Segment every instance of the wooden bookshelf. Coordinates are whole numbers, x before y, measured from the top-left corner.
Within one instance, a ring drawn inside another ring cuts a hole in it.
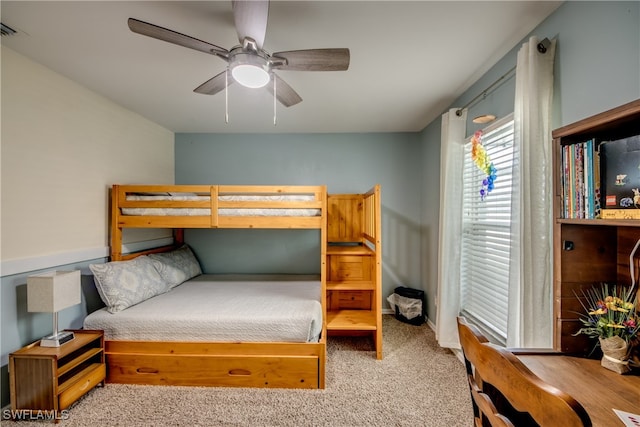
[[[640,237],[640,220],[626,219],[580,219],[563,217],[562,175],[564,170],[561,161],[562,146],[576,144],[592,139],[598,144],[604,141],[621,139],[640,134],[640,99],[552,131],[553,132],[553,213],[554,217],[553,234],[554,253],[553,266],[554,310],[554,345],[556,350],[566,353],[587,355],[592,352],[595,342],[584,335],[573,336],[581,327],[578,314],[584,311],[579,299],[583,291],[601,283],[624,285],[629,286],[631,282],[629,256]],[[634,260],[637,283],[638,279],[638,254]],[[604,159],[600,159],[600,165],[604,165]]]

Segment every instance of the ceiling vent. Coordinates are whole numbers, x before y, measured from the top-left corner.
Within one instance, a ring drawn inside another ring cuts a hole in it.
[[[16,30],[13,29],[2,23],[0,23],[0,32],[2,37],[9,36],[16,34]]]

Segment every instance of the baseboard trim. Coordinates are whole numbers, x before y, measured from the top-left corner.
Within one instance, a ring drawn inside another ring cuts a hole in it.
[[[381,311],[382,314],[395,315],[395,311],[390,308],[383,308]],[[428,317],[426,320],[426,324],[435,332],[436,330],[436,326]]]
[[[46,255],[33,257],[6,260],[1,262],[0,267],[1,277],[3,277],[46,269],[54,268],[60,266],[79,263],[102,258],[107,258],[110,252],[108,247],[98,247],[94,248],[87,248],[79,250]],[[138,242],[128,243],[123,245],[123,253],[129,253],[160,246],[170,245],[174,240],[170,237],[162,238]]]

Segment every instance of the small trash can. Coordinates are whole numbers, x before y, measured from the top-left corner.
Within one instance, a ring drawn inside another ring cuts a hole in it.
[[[426,306],[425,302],[424,291],[416,289],[401,286],[395,288],[394,293],[390,295],[387,299],[391,307],[395,312],[395,317],[400,321],[414,325],[422,325],[426,319]]]

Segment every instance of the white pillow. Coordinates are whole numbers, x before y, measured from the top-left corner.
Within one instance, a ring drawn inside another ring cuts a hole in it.
[[[147,256],[141,256],[129,261],[116,261],[103,264],[93,264],[89,266],[94,275],[97,290],[110,313],[116,313],[152,297],[166,292],[171,288],[158,272],[157,263]]]
[[[148,257],[158,262],[155,265],[163,279],[172,288],[179,285],[185,281],[202,274],[201,266],[194,255],[189,246],[185,245],[180,248],[169,252],[162,253],[150,254]]]

